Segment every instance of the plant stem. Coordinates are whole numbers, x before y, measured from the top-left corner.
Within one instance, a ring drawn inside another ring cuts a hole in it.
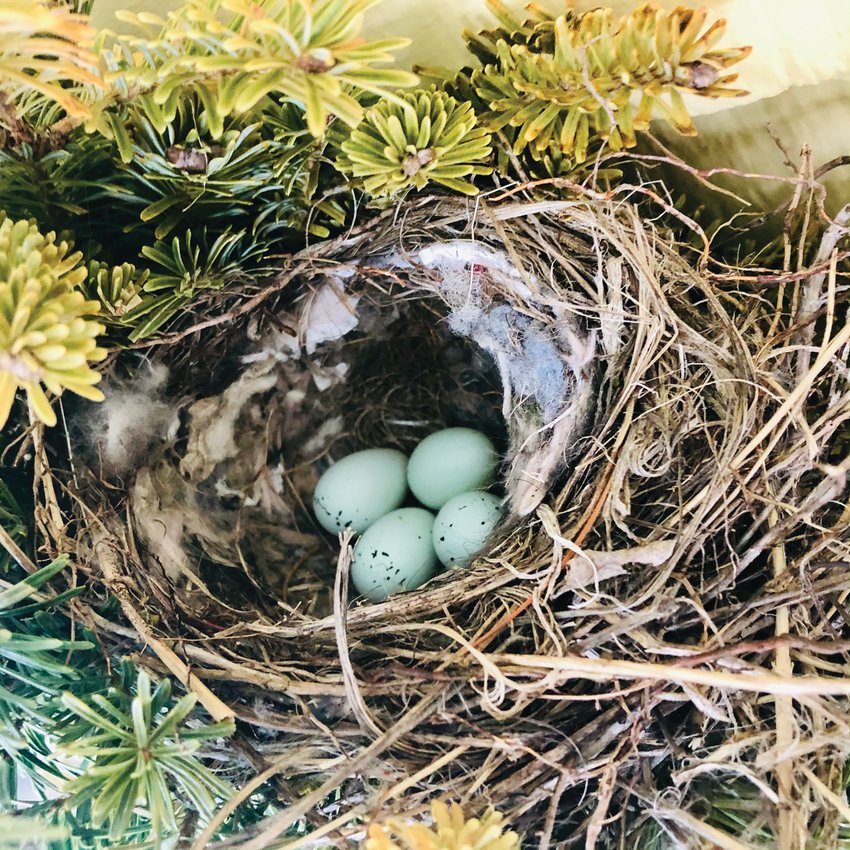
[[[774,700],[776,735],[777,763],[774,770],[776,777],[779,801],[777,824],[777,850],[792,850],[795,846],[793,837],[795,824],[794,793],[794,762],[787,754],[794,741],[793,698],[786,694],[777,694]],[[776,650],[773,667],[775,674],[793,680],[793,667],[790,654],[790,648],[786,645],[779,645]],[[778,544],[772,548],[773,571],[775,579],[780,580],[788,570],[784,545]],[[775,613],[775,633],[778,637],[789,634],[790,614],[788,605],[781,605]],[[769,518],[769,525],[773,528],[778,522],[778,515],[774,509]]]
[[[32,574],[39,569],[28,557],[4,528],[0,525],[0,544],[9,554],[27,573]]]
[[[135,606],[118,567],[112,544],[105,535],[94,541],[94,548],[106,584],[118,600],[125,615],[139,635],[173,675],[189,690],[197,696],[198,700],[216,722],[234,720],[234,712],[207,687],[176,654],[172,649],[154,635],[150,627]]]

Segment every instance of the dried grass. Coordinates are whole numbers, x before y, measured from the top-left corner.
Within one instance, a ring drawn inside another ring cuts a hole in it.
[[[310,777],[310,792],[292,792],[288,807],[238,838],[214,846],[297,848],[355,841],[372,819],[425,813],[434,794],[459,801],[472,811],[496,805],[532,847],[834,848],[847,839],[848,676],[850,523],[847,501],[850,325],[836,256],[844,220],[825,236],[811,273],[802,262],[768,274],[712,267],[706,255],[679,246],[627,201],[587,198],[575,201],[475,203],[429,198],[407,203],[288,260],[281,277],[223,312],[152,347],[180,376],[204,372],[197,385],[209,392],[208,373],[240,352],[247,331],[269,326],[329,270],[355,272],[394,300],[434,290],[431,271],[382,262],[392,251],[413,257],[418,246],[465,237],[505,249],[527,282],[538,281],[601,347],[588,372],[595,403],[585,428],[569,446],[544,438],[559,460],[556,479],[535,511],[510,517],[493,547],[467,571],[447,574],[421,590],[374,605],[348,606],[346,546],[328,574],[292,590],[305,563],[293,555],[270,564],[288,577],[289,596],[278,596],[234,553],[226,581],[169,581],[134,535],[122,491],[110,488],[77,461],[78,490],[64,470],[41,468],[41,523],[58,548],[78,551],[83,576],[115,594],[132,629],[80,605],[77,614],[118,648],[152,650],[141,660],[179,677],[215,717],[233,713],[257,757],[252,768],[234,751],[236,773],[287,782]],[[514,301],[514,308],[552,322],[553,306]],[[276,843],[306,816],[314,832]],[[369,407],[380,407],[380,392],[369,387]],[[427,406],[418,395],[411,404],[418,418]],[[304,539],[287,551],[310,549]],[[309,595],[327,600],[310,608]]]

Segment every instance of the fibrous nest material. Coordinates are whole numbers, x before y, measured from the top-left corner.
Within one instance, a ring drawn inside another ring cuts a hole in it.
[[[370,821],[425,814],[435,796],[460,802],[473,814],[494,806],[529,846],[722,846],[734,827],[708,803],[716,786],[753,812],[737,842],[808,832],[819,847],[834,847],[840,827],[847,703],[845,599],[850,519],[847,508],[848,343],[835,266],[822,256],[813,273],[773,276],[718,270],[648,221],[629,202],[604,199],[488,203],[429,198],[408,202],[287,260],[279,276],[231,301],[210,302],[210,318],[151,345],[157,414],[148,433],[133,436],[145,449],[107,462],[103,443],[81,440],[73,476],[53,471],[52,490],[67,489],[76,525],[59,524],[59,501],[40,514],[59,547],[85,553],[91,578],[111,590],[159,665],[187,682],[214,716],[236,715],[241,727],[237,761],[247,777],[271,762],[280,763],[279,788],[289,804],[235,842],[258,850],[306,818],[317,840],[361,840]],[[305,501],[328,458],[377,442],[409,447],[440,425],[476,423],[502,442],[507,516],[485,553],[469,569],[446,572],[420,590],[377,604],[348,603],[348,549],[317,531]],[[131,647],[133,630],[91,612],[99,633]]]

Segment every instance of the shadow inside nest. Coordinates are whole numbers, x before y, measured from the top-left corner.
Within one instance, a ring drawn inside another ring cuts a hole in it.
[[[488,435],[503,457],[501,485],[510,510],[492,538],[495,542],[542,501],[586,427],[593,404],[595,336],[561,308],[550,285],[542,282],[530,286],[510,265],[503,252],[456,239],[423,248],[417,261],[387,250],[293,282],[294,301],[237,330],[242,346],[230,345],[230,358],[215,357],[220,387],[203,367],[204,351],[181,355],[196,367],[173,372],[165,357],[139,370],[129,383],[116,383],[95,427],[86,428],[98,477],[128,482],[128,508],[140,546],[161,574],[160,601],[168,607],[180,597],[165,589],[170,584],[187,587],[180,616],[230,627],[255,610],[271,619],[330,617],[340,543],[320,529],[310,508],[318,477],[332,461],[359,449],[385,447],[410,452],[424,436],[446,427],[469,426]],[[390,620],[405,600],[395,599],[385,609]],[[449,574],[430,584],[437,587],[458,576]],[[215,612],[215,598],[226,610]]]
[[[383,292],[365,282],[356,289],[357,324],[338,339],[295,351],[290,331],[297,332],[297,312],[269,325],[239,358],[239,367],[222,363],[223,386],[199,399],[191,387],[158,367],[143,367],[141,382],[157,380],[147,391],[161,394],[146,405],[150,414],[160,405],[168,437],[152,447],[136,427],[110,438],[109,432],[130,417],[114,414],[118,404],[136,406],[142,399],[120,397],[105,409],[107,438],[98,444],[102,475],[123,475],[130,479],[129,505],[142,546],[166,582],[184,586],[192,601],[181,616],[196,616],[209,608],[208,595],[231,608],[230,616],[208,610],[221,627],[239,621],[246,612],[259,610],[275,620],[288,614],[321,618],[329,615],[340,542],[317,524],[310,505],[318,478],[331,462],[363,448],[388,447],[409,453],[428,434],[445,427],[473,427],[486,433],[502,452],[508,450],[498,374],[490,358],[475,345],[450,333],[434,297],[397,298],[394,291]],[[122,451],[128,442],[135,442],[134,464],[117,468],[114,460],[131,461]],[[326,318],[322,305],[303,311],[318,323]]]

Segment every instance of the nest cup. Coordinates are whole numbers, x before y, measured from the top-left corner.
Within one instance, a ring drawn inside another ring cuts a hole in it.
[[[76,528],[93,577],[120,595],[123,604],[186,665],[184,683],[201,683],[240,720],[230,771],[238,784],[274,754],[292,756],[280,782],[289,805],[257,830],[268,838],[306,820],[338,837],[358,837],[369,819],[424,812],[434,795],[461,800],[474,812],[494,804],[526,835],[561,841],[586,829],[600,798],[621,815],[617,831],[681,834],[680,812],[699,809],[705,775],[676,779],[676,770],[702,756],[699,743],[684,757],[676,740],[725,742],[756,703],[758,688],[732,693],[708,671],[704,682],[646,675],[655,661],[709,652],[766,628],[759,602],[773,590],[767,515],[753,503],[773,490],[768,473],[780,466],[796,487],[817,468],[787,421],[772,424],[775,408],[760,391],[760,357],[784,346],[784,320],[755,289],[744,303],[745,281],[730,292],[701,272],[629,204],[581,201],[469,205],[430,197],[387,211],[347,234],[294,255],[275,280],[217,308],[212,318],[164,338],[149,351],[157,367],[149,391],[152,429],[116,459],[97,440],[87,468],[77,468]],[[468,569],[446,571],[419,590],[375,604],[348,601],[348,549],[320,532],[309,516],[309,496],[329,457],[378,444],[410,448],[427,432],[446,425],[482,427],[504,450],[501,480],[508,511],[486,550]],[[832,481],[831,491],[784,527],[799,552],[824,523],[846,523],[829,512],[844,479]],[[819,601],[836,589],[816,570],[806,580]],[[180,672],[159,653],[144,662]],[[126,629],[116,626],[111,637],[129,648]],[[658,802],[669,787],[675,787],[677,803]],[[768,427],[765,454],[752,443]],[[827,545],[841,546],[844,524]],[[788,594],[802,593],[787,576]]]

